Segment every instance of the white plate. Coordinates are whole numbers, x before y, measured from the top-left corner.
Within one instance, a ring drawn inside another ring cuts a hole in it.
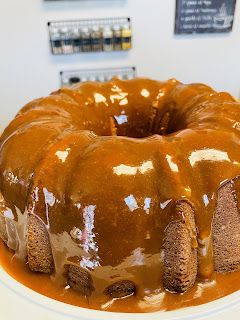
[[[171,320],[188,320],[202,319],[225,320],[234,320],[240,319],[240,291],[239,291],[228,296],[200,306],[187,308],[168,312],[159,312],[144,314],[132,314],[114,313],[90,310],[69,305],[51,299],[37,293],[19,283],[11,277],[0,267],[0,320],[58,320],[74,319],[83,320],[94,320],[98,319],[105,320],[147,320]]]

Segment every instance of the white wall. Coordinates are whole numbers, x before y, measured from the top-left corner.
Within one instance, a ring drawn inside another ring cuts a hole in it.
[[[234,95],[239,96],[240,82],[240,10],[239,0],[237,3],[233,33],[218,35],[203,35],[173,36],[175,8],[175,0],[87,0],[55,2],[45,2],[41,0],[0,0],[0,7],[0,131],[14,115],[18,109],[31,99],[47,94],[59,86],[59,71],[78,68],[111,67],[131,65],[135,65],[139,76],[146,76],[162,80],[174,77],[184,82],[204,82],[219,90],[225,90],[230,92]],[[52,56],[49,49],[48,34],[46,25],[49,20],[101,17],[110,17],[113,16],[132,16],[134,32],[134,40],[133,49],[129,52],[98,53],[82,54],[71,56]]]

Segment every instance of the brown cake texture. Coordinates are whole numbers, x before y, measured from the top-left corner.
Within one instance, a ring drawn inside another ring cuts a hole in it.
[[[115,299],[141,294],[147,288],[183,293],[193,286],[197,279],[210,279],[214,273],[226,273],[240,270],[240,217],[239,213],[240,135],[238,127],[240,119],[240,104],[227,93],[218,93],[209,87],[202,84],[185,85],[174,79],[165,82],[143,79],[124,81],[114,79],[106,83],[82,83],[70,88],[64,88],[45,98],[35,100],[23,107],[2,134],[0,142],[0,238],[35,272],[46,273],[85,296],[100,295]]]

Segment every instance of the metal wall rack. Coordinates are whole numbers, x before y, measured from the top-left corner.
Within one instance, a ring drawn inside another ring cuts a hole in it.
[[[126,51],[131,49],[132,45],[132,26],[130,17],[111,17],[113,18],[89,19],[76,20],[54,21],[48,22],[49,35],[52,54],[56,55],[61,54],[70,54],[84,52],[109,51]]]
[[[133,78],[136,77],[136,68],[134,67],[123,67],[119,68],[113,68],[91,69],[84,69],[68,71],[62,71],[60,72],[61,84],[63,86],[70,86],[77,83],[81,82],[90,81],[96,81],[103,82],[108,81],[114,77],[117,77],[123,80],[128,80]]]

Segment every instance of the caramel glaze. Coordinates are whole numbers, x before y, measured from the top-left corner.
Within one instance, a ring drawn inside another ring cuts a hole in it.
[[[137,286],[139,297],[150,296],[162,290],[162,248],[164,231],[169,222],[180,219],[173,209],[177,200],[186,199],[193,204],[198,234],[192,232],[192,245],[198,247],[198,278],[212,280],[215,276],[211,232],[212,220],[216,205],[217,191],[222,184],[240,174],[240,155],[239,151],[240,137],[240,105],[228,93],[218,93],[203,84],[184,85],[174,79],[164,82],[142,79],[123,81],[115,79],[107,83],[85,83],[59,90],[48,97],[36,100],[25,106],[5,130],[0,140],[0,189],[8,217],[15,216],[16,230],[7,243],[22,259],[25,255],[24,213],[30,212],[41,218],[48,229],[55,267],[55,278],[64,284],[63,269],[67,260],[89,270],[93,279],[94,289],[91,299],[101,296],[107,286],[120,279],[131,279]]]
[[[163,290],[161,284],[155,293],[146,293],[144,297],[137,295],[122,299],[114,299],[108,301],[104,295],[86,299],[77,292],[68,287],[59,286],[50,279],[49,275],[31,272],[27,265],[23,264],[21,260],[14,258],[14,254],[8,250],[7,246],[0,240],[0,265],[13,277],[18,281],[33,290],[50,298],[76,306],[94,309],[99,309],[112,312],[127,312],[131,313],[136,312],[141,313],[146,312],[169,311],[186,307],[200,305],[228,295],[239,289],[239,283],[240,271],[225,275],[215,273],[210,281],[199,281],[195,283],[193,287],[183,294],[174,294]]]

